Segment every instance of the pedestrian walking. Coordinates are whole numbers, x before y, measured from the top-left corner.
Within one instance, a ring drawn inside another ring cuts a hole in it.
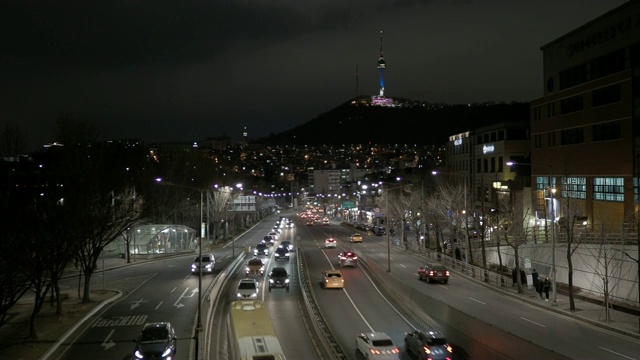
[[[545,294],[545,301],[549,301],[549,292],[551,289],[552,284],[548,276],[543,280],[542,284],[543,290]]]
[[[459,248],[460,247],[456,247],[455,252],[455,257],[457,260],[461,260],[461,252]]]
[[[527,285],[527,277],[525,272],[524,269],[520,269],[521,283],[523,285]]]

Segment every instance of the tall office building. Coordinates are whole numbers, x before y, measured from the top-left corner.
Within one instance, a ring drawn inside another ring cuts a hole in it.
[[[538,211],[546,212],[548,218],[565,223],[573,221],[580,226],[597,226],[602,224],[611,229],[619,229],[622,224],[637,222],[639,158],[640,110],[640,23],[637,18],[640,13],[640,1],[633,0],[610,11],[542,47],[543,54],[544,96],[531,102],[531,122],[532,140],[531,161],[532,191]]]

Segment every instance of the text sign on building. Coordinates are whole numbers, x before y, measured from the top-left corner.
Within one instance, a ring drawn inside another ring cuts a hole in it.
[[[495,148],[494,145],[490,144],[492,145],[483,145],[483,149],[482,147],[483,154],[491,153],[494,152]]]

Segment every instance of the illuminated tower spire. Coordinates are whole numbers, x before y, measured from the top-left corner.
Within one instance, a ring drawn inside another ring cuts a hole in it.
[[[248,143],[248,133],[246,125],[243,130],[243,144],[245,147]]]
[[[379,77],[379,85],[380,87],[379,96],[382,97],[384,96],[384,78],[385,62],[383,54],[382,37],[382,31],[380,31],[380,53],[378,61]]]

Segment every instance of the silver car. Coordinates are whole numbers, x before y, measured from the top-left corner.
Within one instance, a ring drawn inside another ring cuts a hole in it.
[[[197,255],[191,264],[190,268],[192,274],[199,274],[201,268],[203,274],[208,273],[213,273],[215,266],[215,258],[213,254],[202,254],[200,259]]]

